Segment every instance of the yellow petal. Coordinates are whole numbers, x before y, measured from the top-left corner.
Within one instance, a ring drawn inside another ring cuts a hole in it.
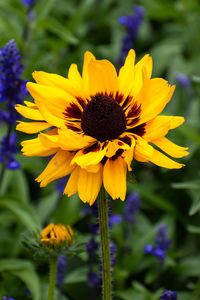
[[[74,157],[72,161],[72,164],[77,164],[82,168],[86,168],[89,166],[98,164],[103,158],[105,155],[107,148],[107,147],[102,148],[100,144],[96,143],[87,149],[83,149],[78,152],[77,153]]]
[[[33,108],[38,109],[37,105],[33,102],[28,101],[24,101],[24,104],[28,107],[29,107]]]
[[[142,87],[143,83],[143,68],[145,68],[146,72],[148,78],[151,78],[152,70],[152,58],[147,54],[135,65],[134,72],[134,77],[133,86],[131,92],[129,93],[135,97],[139,92]]]
[[[39,110],[35,108],[23,106],[23,105],[18,104],[14,106],[16,107],[15,108],[19,114],[20,114],[26,118],[28,118],[32,120],[37,120],[41,121],[45,119],[44,118],[41,114]]]
[[[170,169],[179,169],[183,167],[184,165],[185,164],[181,164],[174,161],[163,154],[155,149],[154,148],[154,152],[152,156],[149,160],[150,161],[155,164],[161,167],[167,168]]]
[[[97,173],[100,169],[102,165],[103,164],[99,163],[94,165],[89,165],[84,168],[86,171],[93,173]]]
[[[170,129],[172,129],[176,128],[182,124],[183,124],[184,120],[184,117],[177,116],[173,116],[170,122]]]
[[[143,84],[142,88],[140,92],[136,98],[138,105],[141,104],[141,113],[139,122],[137,122],[137,126],[143,123],[153,119],[163,110],[166,105],[170,100],[173,94],[175,87],[175,86],[170,87],[167,81],[161,78],[159,78],[149,79],[145,68],[143,68]]]
[[[39,139],[43,146],[50,148],[59,148],[60,146],[58,142],[58,134],[53,135],[49,135],[48,132],[46,133],[40,133],[38,136]],[[65,148],[64,150],[66,150]]]
[[[78,193],[81,200],[90,204],[91,205],[93,204],[97,197],[102,184],[102,170],[103,168],[101,164],[101,167],[97,173],[92,173],[88,172],[84,169],[80,168],[79,174],[78,185]]]
[[[76,133],[71,130],[64,128],[58,130],[58,134],[57,135],[49,136],[48,134],[42,133],[38,136],[43,144],[49,147],[59,147],[63,149],[63,150],[74,151],[91,146],[96,140],[93,138],[86,135],[81,135]]]
[[[65,188],[64,193],[65,195],[66,193],[69,197],[74,194],[78,191],[78,185],[79,171],[80,167],[76,166],[72,172]]]
[[[78,70],[78,68],[76,64],[71,64],[71,65],[68,72],[68,77],[70,81],[76,89],[76,91],[79,91],[78,95],[79,94],[81,94],[82,90],[81,91],[82,83],[82,79],[80,74]]]
[[[169,140],[165,137],[163,137],[156,140],[153,140],[152,143],[159,147],[159,148],[165,152],[169,155],[175,158],[180,158],[185,156],[189,154],[189,152],[185,151],[189,148],[179,146]]]
[[[72,229],[70,225],[67,225],[67,228],[69,233],[72,238],[74,234],[73,233]]]
[[[145,161],[150,160],[148,159],[153,156],[154,150],[152,146],[148,144],[148,142],[142,138],[139,138],[137,135],[136,140],[136,142],[134,150],[134,157],[136,160],[144,162]]]
[[[82,80],[83,90],[84,94],[88,97],[90,97],[89,83],[89,79],[88,66],[91,60],[96,60],[95,56],[90,52],[88,51],[86,51],[84,55],[84,59],[82,75]]]
[[[134,153],[133,149],[129,149],[131,150],[124,151],[122,155],[122,156],[128,167],[129,172],[130,171],[132,170],[131,165],[133,159],[133,155]]]
[[[50,231],[54,228],[54,224],[52,223],[51,223],[46,227],[44,228],[40,234],[43,238],[44,237],[49,234]]]
[[[55,87],[47,86],[30,82],[27,83],[27,88],[30,93],[34,99],[36,104],[39,106],[39,104],[41,104],[47,108],[50,113],[58,118],[65,119],[65,118],[64,114],[66,110],[70,105],[70,104],[74,103],[78,105],[76,99],[68,93],[62,90]]]
[[[30,134],[39,132],[48,128],[52,125],[45,122],[25,122],[19,121],[19,122],[16,127],[16,130],[24,132]]]
[[[65,78],[62,76],[56,74],[44,72],[42,71],[35,71],[32,75],[36,82],[41,85],[44,85],[58,88],[68,93],[73,96],[77,96],[77,92],[76,89],[70,81],[69,79]]]
[[[120,69],[119,74],[119,78],[118,76],[119,82],[119,92],[123,94],[125,99],[128,95],[129,95],[131,90],[132,90],[134,82],[135,66],[134,68],[135,60],[135,51],[132,49],[131,49],[128,54],[127,58],[126,58],[124,66]]]
[[[107,92],[108,94],[113,93],[114,95],[118,88],[118,84],[117,73],[114,66],[109,61],[105,60],[91,60],[88,66],[89,84],[90,93],[91,95],[95,95],[96,93]]]
[[[114,156],[119,149],[127,150],[131,147],[122,141],[118,139],[115,140],[111,141],[108,144],[107,148],[106,157],[109,157],[110,158]]]
[[[49,156],[55,153],[57,150],[56,148],[52,148],[46,147],[42,144],[39,138],[34,138],[36,139],[32,139],[24,141],[21,143],[22,147],[23,147],[21,151],[22,151],[24,156],[43,156],[41,157]]]
[[[123,158],[119,157],[114,160],[110,159],[109,158],[105,164],[103,171],[103,183],[106,190],[110,195],[113,199],[119,198],[123,201],[125,200],[126,192],[126,180],[127,166]]]
[[[74,155],[73,153],[61,150],[59,150],[50,161],[47,166],[41,174],[36,179],[37,182],[40,182],[40,186],[43,187],[45,186],[54,180],[65,176],[69,174],[73,170],[73,166],[70,165],[72,159]]]
[[[66,121],[64,119],[60,118],[57,117],[50,112],[44,105],[39,102],[38,101],[38,106],[42,116],[43,116],[43,119],[47,121],[50,124],[52,124],[52,126],[58,127],[58,128],[62,126],[64,126]]]
[[[145,133],[143,137],[145,139],[148,141],[152,141],[166,135],[170,129],[173,129],[179,126],[184,122],[184,118],[183,117],[173,116],[157,116],[157,117],[150,121],[146,123],[145,128]]]

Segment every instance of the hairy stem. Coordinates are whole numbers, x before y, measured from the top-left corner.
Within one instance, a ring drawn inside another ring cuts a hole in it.
[[[101,245],[102,259],[102,284],[103,289],[102,294],[102,300],[111,300],[111,294],[112,296],[111,289],[111,274],[110,257],[109,236],[108,215],[108,206],[106,194],[104,187],[102,187],[99,194],[98,201],[99,226],[100,226]]]
[[[57,258],[58,260],[57,256],[51,256],[50,259],[50,272],[49,285],[49,289],[48,300],[53,300],[54,298],[54,293],[56,281],[57,264]]]

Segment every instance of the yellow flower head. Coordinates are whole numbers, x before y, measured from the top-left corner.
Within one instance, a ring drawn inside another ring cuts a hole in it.
[[[98,194],[102,183],[113,199],[120,198],[124,201],[126,193],[126,172],[131,170],[131,163],[133,159],[143,162],[151,162],[159,166],[171,169],[179,169],[184,165],[174,161],[152,146],[155,145],[170,156],[178,159],[188,154],[185,148],[179,146],[170,141],[165,137],[169,130],[176,128],[184,122],[184,117],[159,115],[171,98],[176,86],[169,86],[168,82],[160,77],[151,79],[152,67],[152,58],[147,54],[135,65],[135,50],[130,50],[124,65],[120,70],[118,75],[113,65],[108,60],[97,60],[91,52],[85,52],[82,77],[75,64],[71,64],[67,78],[39,71],[32,74],[37,83],[28,82],[27,88],[34,99],[34,103],[25,101],[25,106],[17,105],[16,109],[21,115],[35,121],[29,122],[19,122],[17,130],[27,133],[39,133],[36,138],[22,142],[24,156],[47,156],[55,154],[41,175],[36,179],[42,187],[54,180],[72,173],[63,192],[69,196],[77,192],[82,201],[92,205]]]
[[[73,239],[73,232],[70,226],[68,225],[66,228],[65,226],[60,224],[56,225],[52,223],[50,224],[42,230],[41,234],[40,232],[41,237],[40,241],[46,243],[46,244],[57,245],[55,244],[59,245],[65,241],[67,241],[66,242],[68,246],[72,243]]]

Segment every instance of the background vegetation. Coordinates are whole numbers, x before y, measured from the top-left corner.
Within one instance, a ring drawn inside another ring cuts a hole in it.
[[[4,46],[10,39],[14,38],[22,55],[24,70],[24,79],[32,80],[31,74],[33,70],[42,70],[66,76],[70,63],[77,63],[81,69],[84,51],[91,50],[99,59],[107,58],[117,66],[125,29],[117,20],[122,15],[131,15],[133,6],[142,5],[146,13],[134,45],[138,59],[148,52],[153,58],[154,64],[153,76],[162,76],[172,84],[178,84],[173,98],[164,113],[172,115],[183,115],[187,122],[168,136],[177,144],[190,147],[190,155],[182,160],[187,166],[179,170],[168,170],[148,164],[134,162],[134,172],[137,184],[128,183],[128,193],[137,190],[141,198],[141,207],[135,223],[128,228],[124,221],[112,227],[111,238],[117,245],[116,263],[113,274],[114,299],[129,300],[157,300],[164,289],[176,290],[181,300],[200,300],[200,219],[199,215],[200,205],[200,138],[199,131],[200,91],[200,2],[196,0],[146,0],[134,1],[104,0],[100,1],[94,0],[38,0],[28,19],[27,6],[16,0],[0,0],[0,47]],[[25,158],[20,152],[17,157],[22,166],[20,170],[6,171],[0,194],[0,299],[4,295],[11,296],[17,300],[25,299],[42,300],[47,298],[48,268],[47,260],[37,258],[25,248],[22,242],[25,236],[31,236],[31,232],[42,228],[50,222],[70,224],[76,233],[77,238],[86,243],[90,237],[88,226],[91,217],[82,213],[85,206],[76,195],[69,199],[60,195],[54,182],[42,190],[34,180],[43,169],[49,159]],[[87,285],[87,254],[83,253],[69,260],[64,284],[62,290],[62,300],[73,299],[89,299],[91,290]],[[168,226],[168,235],[171,240],[171,247],[167,254],[167,259],[161,272],[156,257],[145,255],[143,249],[146,244],[153,244],[158,226],[162,223]],[[191,81],[191,88],[187,88],[177,83],[177,78],[179,72],[186,74]],[[118,200],[111,202],[113,213],[122,215],[125,203]],[[125,238],[127,230],[131,230],[128,249],[126,252]],[[18,146],[20,150],[20,142],[25,137],[18,132]],[[6,128],[1,123],[0,138],[4,135]],[[96,261],[97,270],[99,261],[97,256]]]

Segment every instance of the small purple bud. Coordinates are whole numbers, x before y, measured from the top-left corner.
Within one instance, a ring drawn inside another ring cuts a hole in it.
[[[144,249],[144,253],[147,254],[152,254],[155,248],[156,247],[151,246],[153,245],[147,244],[149,245],[145,245]]]
[[[120,224],[122,220],[122,217],[119,215],[114,215],[112,213],[109,217],[109,228],[113,228],[111,227],[115,224]]]
[[[182,73],[178,73],[176,76],[176,79],[179,85],[180,84],[183,88],[187,89],[190,89],[191,87],[191,83],[190,79],[186,74]]]
[[[163,294],[161,295],[160,300],[178,300],[178,296],[176,291],[165,290]]]
[[[19,162],[15,160],[11,160],[9,161],[8,161],[6,165],[7,169],[12,170],[16,170],[21,168],[19,167],[21,167]]]

